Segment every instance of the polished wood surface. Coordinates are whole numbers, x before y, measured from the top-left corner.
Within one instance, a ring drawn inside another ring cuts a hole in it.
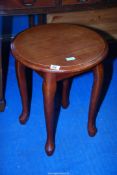
[[[103,65],[102,60],[106,57],[108,50],[107,44],[102,37],[95,32],[86,28],[77,25],[63,24],[50,24],[41,26],[34,27],[23,32],[16,36],[11,46],[12,52],[16,60],[16,65],[17,75],[22,101],[23,108],[22,112],[20,116],[20,122],[24,124],[27,120],[29,113],[28,99],[25,70],[25,67],[29,67],[34,70],[43,77],[43,89],[44,105],[45,117],[47,133],[47,138],[45,146],[46,153],[49,155],[53,154],[55,147],[55,122],[56,118],[54,108],[54,103],[57,87],[57,81],[63,81],[62,101],[62,105],[65,109],[69,103],[69,96],[70,78],[83,72],[85,72],[92,69],[94,76],[94,80],[90,102],[88,121],[88,132],[90,136],[94,136],[97,130],[95,120],[96,122],[96,114],[98,106],[99,99],[103,82]],[[74,60],[66,61],[66,57]]]
[[[95,32],[80,26],[75,25],[63,24],[47,24],[49,25],[35,27],[22,32],[12,44],[12,48],[13,54],[15,54],[16,59],[23,63],[27,66],[32,68],[38,71],[48,72],[52,72],[51,65],[56,65],[60,66],[60,70],[55,70],[53,71],[57,73],[64,72],[69,73],[77,71],[83,71],[89,68],[94,66],[98,63],[102,61],[107,51],[107,46],[104,40]],[[76,59],[73,61],[67,61],[66,59],[70,57],[74,57]]]

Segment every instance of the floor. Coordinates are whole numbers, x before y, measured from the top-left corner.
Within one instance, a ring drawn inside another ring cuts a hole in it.
[[[70,105],[68,109],[62,109],[61,107],[56,134],[56,149],[53,156],[49,157],[45,154],[44,147],[46,136],[45,124],[43,107],[42,84],[42,78],[38,76],[34,71],[33,74],[33,89],[31,110],[30,114],[30,118],[26,124],[27,125],[21,125],[18,120],[18,117],[21,111],[21,102],[15,72],[14,59],[10,54],[6,91],[6,98],[7,104],[4,112],[0,114],[0,175],[74,175],[117,175],[117,101],[117,59],[116,46],[112,45],[110,48],[110,52],[107,61],[104,62],[106,71],[105,78],[104,91],[102,95],[104,99],[99,110],[97,120],[97,125],[98,131],[95,137],[89,137],[87,131],[87,118],[89,101],[93,77],[91,72],[84,74],[74,78],[70,95]]]

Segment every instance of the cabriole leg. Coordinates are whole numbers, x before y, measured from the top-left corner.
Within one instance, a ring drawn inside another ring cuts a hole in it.
[[[21,62],[16,61],[16,68],[17,78],[19,86],[20,92],[22,103],[22,108],[23,106],[22,112],[19,118],[21,124],[25,124],[26,120],[27,121],[29,114],[29,110],[28,97],[27,86],[26,79],[25,70],[25,66],[20,63]]]
[[[88,124],[88,132],[90,136],[94,136],[95,135],[97,131],[95,122],[96,118],[97,111],[99,99],[101,92],[103,81],[104,73],[103,68],[103,64],[100,64],[98,65],[93,69],[94,79],[92,90],[92,92],[91,96],[89,109]]]
[[[70,79],[66,79],[64,80],[63,81],[62,97],[62,104],[63,108],[67,108],[69,104],[69,99],[70,87],[71,83],[70,85],[71,82]]]
[[[47,135],[47,139],[45,147],[46,152],[48,155],[52,155],[53,151],[54,153],[55,145],[55,138],[54,121],[54,102],[56,90],[56,81],[55,76],[51,73],[46,73],[44,77],[43,85],[43,89],[44,103],[45,116],[46,124]]]

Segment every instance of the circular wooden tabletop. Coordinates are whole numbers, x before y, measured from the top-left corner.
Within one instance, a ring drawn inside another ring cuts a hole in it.
[[[84,71],[95,66],[97,64],[101,62],[105,57],[107,53],[108,49],[107,45],[103,38],[98,34],[94,31],[82,26],[71,24],[47,24],[45,25],[37,26],[26,30],[16,36],[11,45],[12,52],[15,58],[26,66],[38,71],[49,72],[54,72],[59,73],[64,72],[68,73],[75,72]]]

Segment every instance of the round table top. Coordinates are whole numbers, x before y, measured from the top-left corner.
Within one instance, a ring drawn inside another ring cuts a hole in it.
[[[26,66],[38,71],[49,72],[54,72],[59,73],[64,72],[68,73],[75,72],[84,71],[88,69],[93,67],[101,62],[105,57],[107,53],[108,49],[108,47],[104,39],[98,34],[94,31],[89,29],[88,28],[73,24],[45,24],[47,25],[42,25],[31,28],[24,31],[17,35],[15,39],[13,41],[11,45],[12,52],[15,58]]]

